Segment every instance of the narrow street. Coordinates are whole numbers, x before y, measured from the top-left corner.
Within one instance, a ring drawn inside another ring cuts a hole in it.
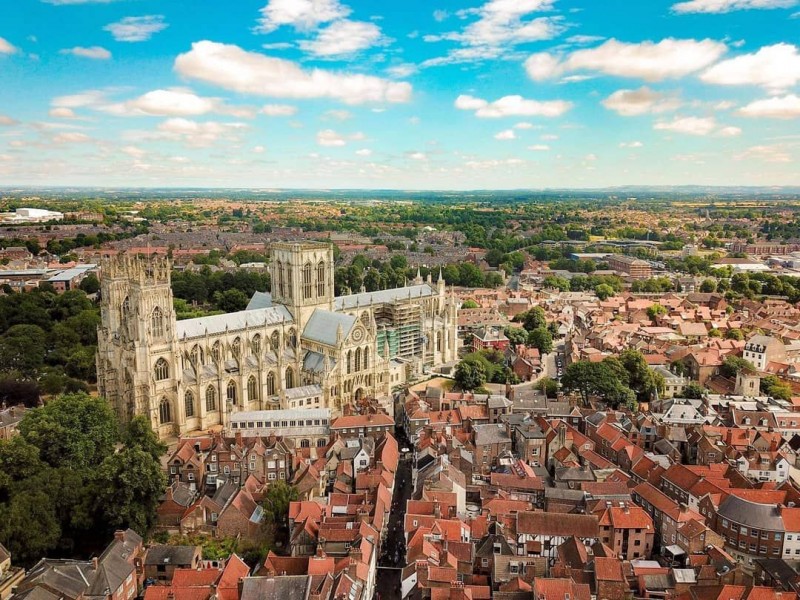
[[[388,531],[387,537],[382,546],[382,553],[378,563],[377,583],[375,596],[376,600],[401,600],[400,581],[401,570],[405,563],[405,542],[403,532],[403,520],[406,510],[406,501],[411,498],[412,488],[412,459],[403,457],[402,451],[395,482],[395,487],[391,511],[389,516]],[[411,447],[402,428],[396,428],[396,434],[399,449]]]

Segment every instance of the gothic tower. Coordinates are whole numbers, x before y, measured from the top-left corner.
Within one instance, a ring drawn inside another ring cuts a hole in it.
[[[123,423],[138,415],[145,415],[162,438],[172,435],[178,430],[183,415],[177,406],[179,357],[170,279],[171,265],[167,259],[148,259],[136,256],[120,255],[103,261],[101,284],[101,323],[98,328],[97,372],[99,393],[109,400]]]
[[[316,308],[334,311],[334,262],[332,245],[328,243],[300,243],[282,242],[272,244],[270,269],[273,304],[284,304],[291,313],[298,328],[298,335],[302,332],[310,316]]]

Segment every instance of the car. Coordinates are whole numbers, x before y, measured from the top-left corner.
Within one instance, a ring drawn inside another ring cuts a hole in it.
[[[406,447],[402,447],[404,448],[401,448],[401,452],[406,453],[410,452],[410,449]]]

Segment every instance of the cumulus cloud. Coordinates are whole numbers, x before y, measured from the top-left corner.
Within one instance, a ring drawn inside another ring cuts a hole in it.
[[[269,33],[283,26],[290,26],[298,30],[310,30],[322,24],[347,17],[351,11],[348,7],[343,5],[337,0],[269,0],[268,4],[261,10],[261,16],[256,30],[261,33]]]
[[[499,132],[493,137],[497,140],[511,140],[516,139],[516,135],[513,129],[508,129]]]
[[[60,50],[61,54],[69,54],[80,57],[101,60],[106,60],[112,57],[111,52],[104,48],[99,46],[85,47],[76,46],[76,47]]]
[[[757,52],[743,55],[723,61],[709,68],[701,75],[701,79],[707,83],[722,85],[755,85],[774,90],[783,90],[791,87],[800,82],[800,52],[796,46],[784,43],[761,47]]]
[[[386,73],[392,77],[399,78],[405,78],[410,76],[414,74],[418,71],[418,67],[416,65],[408,63],[402,63],[404,64],[395,65],[387,68]]]
[[[518,95],[505,96],[493,102],[467,95],[459,95],[455,102],[456,109],[474,111],[476,116],[480,118],[496,118],[514,116],[529,116],[558,117],[567,112],[573,105],[569,102],[560,100],[546,101],[541,101],[526,99]]]
[[[93,141],[88,135],[80,132],[63,132],[56,135],[52,138],[53,143],[60,144],[82,144],[89,143]]]
[[[406,102],[411,98],[412,86],[405,82],[395,82],[373,76],[335,72],[317,68],[305,70],[294,62],[244,50],[238,46],[207,41],[192,43],[192,50],[178,56],[175,61],[175,70],[184,77],[202,81],[241,93],[257,95],[290,98],[333,98],[349,104],[358,104],[368,102]]]
[[[564,56],[545,52],[533,54],[526,60],[525,65],[528,75],[533,79],[538,81],[559,77],[567,73],[577,71],[593,71],[613,76],[635,78],[651,81],[660,81],[665,79],[678,78],[700,70],[717,61],[726,50],[725,44],[708,39],[701,40],[668,38],[656,43],[649,41],[638,43],[626,43],[612,39],[594,48],[577,50]]]
[[[469,62],[497,58],[517,44],[552,39],[566,30],[561,17],[544,16],[536,18],[530,18],[533,13],[550,10],[555,0],[490,0],[480,7],[458,11],[457,16],[463,19],[478,16],[477,20],[472,22],[461,31],[425,36],[426,42],[451,41],[458,42],[461,46],[452,50],[445,56],[425,61],[422,66],[434,66],[446,64]]]
[[[297,107],[291,105],[275,104],[269,104],[263,106],[259,112],[268,116],[292,116],[296,114],[298,110]]]
[[[366,149],[360,149],[355,152],[356,155],[361,156],[371,156],[372,154],[372,149],[368,149],[364,148]]]
[[[61,107],[51,108],[48,114],[50,117],[55,118],[70,119],[74,119],[78,117],[73,110],[69,108]]]
[[[75,94],[66,95],[55,97],[51,102],[52,106],[70,108],[75,108],[94,107],[106,101],[106,96],[104,92],[100,90],[89,90]]]
[[[757,145],[749,148],[744,152],[734,157],[737,160],[757,160],[765,162],[780,163],[787,163],[792,162],[792,158],[784,146],[776,145]]]
[[[755,101],[743,107],[738,111],[741,115],[749,117],[762,117],[786,119],[800,118],[800,97],[794,94],[790,94],[782,97],[774,97]]]
[[[407,156],[413,160],[417,160],[420,161],[425,160],[427,159],[427,155],[422,152],[417,151],[413,152],[407,153]]]
[[[639,148],[643,147],[643,143],[639,141],[634,141],[630,142],[623,142],[619,144],[620,149],[621,148]]]
[[[17,49],[9,42],[4,38],[0,37],[0,54],[11,54],[15,53]]]
[[[690,0],[674,4],[671,9],[677,13],[724,13],[741,10],[756,9],[768,9],[789,8],[797,5],[799,0]]]
[[[318,132],[316,137],[318,145],[329,147],[340,147],[346,145],[349,140],[361,141],[367,137],[361,132],[357,132],[346,136],[331,129],[326,129]]]
[[[253,109],[245,107],[233,107],[226,104],[219,98],[198,96],[190,90],[179,88],[154,90],[136,98],[124,102],[98,105],[98,110],[119,116],[174,116],[179,117],[198,116],[213,113],[225,114],[238,117],[251,118],[255,115]]]
[[[636,89],[626,89],[618,90],[602,101],[603,107],[614,111],[623,116],[634,116],[667,112],[677,109],[681,104],[679,99],[653,90],[646,86]]]
[[[321,30],[314,39],[299,41],[300,48],[314,56],[329,58],[348,56],[384,42],[383,36],[379,27],[373,23],[347,20],[340,20]]]
[[[717,127],[716,120],[712,117],[677,117],[671,121],[661,121],[654,124],[653,129],[658,130],[670,131],[683,134],[699,136],[705,136],[711,134]]]
[[[220,138],[231,139],[237,139],[235,135],[248,127],[244,123],[234,122],[223,122],[209,121],[201,122],[183,118],[177,117],[166,120],[158,125],[157,132],[153,137],[157,139],[169,139],[183,141],[186,145],[194,147],[207,147],[216,143]]]
[[[167,28],[168,24],[164,22],[164,15],[148,15],[139,17],[126,17],[119,21],[105,26],[103,29],[110,32],[116,41],[131,42],[140,42],[149,40],[155,34]]]

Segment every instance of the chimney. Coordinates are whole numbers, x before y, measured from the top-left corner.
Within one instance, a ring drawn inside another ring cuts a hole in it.
[[[242,447],[243,447],[243,436],[241,431],[237,431],[235,434],[235,442],[237,446]]]
[[[99,567],[99,562],[98,557],[93,557],[92,560],[92,569],[96,571]]]
[[[125,538],[125,531],[121,530],[116,530],[114,533],[114,539],[118,541],[124,542]]]

